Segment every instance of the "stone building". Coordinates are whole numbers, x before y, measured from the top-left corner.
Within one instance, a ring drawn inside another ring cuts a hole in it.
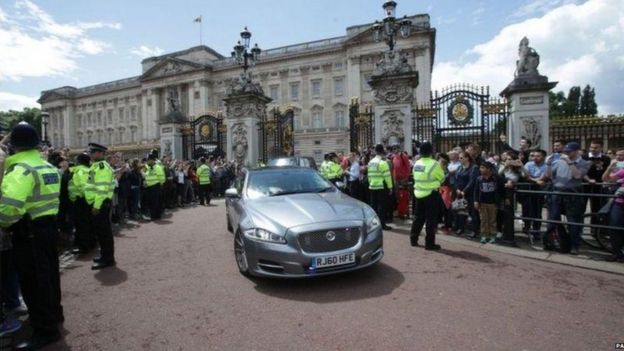
[[[82,88],[67,86],[44,91],[39,99],[42,109],[51,114],[47,133],[50,141],[55,147],[68,147],[74,150],[84,149],[89,142],[98,142],[111,146],[111,150],[122,151],[131,156],[143,155],[145,151],[159,146],[159,120],[167,113],[171,95],[175,97],[181,113],[190,119],[206,114],[225,110],[223,99],[231,82],[239,76],[241,69],[233,60],[206,46],[199,46],[188,49],[142,60],[142,75]],[[348,27],[344,36],[265,50],[260,56],[260,62],[252,69],[254,81],[260,83],[266,95],[274,100],[267,107],[292,106],[295,112],[295,150],[297,154],[312,156],[319,160],[326,151],[347,152],[349,147],[349,104],[352,97],[358,97],[364,103],[374,101],[367,81],[386,48],[386,43],[376,43],[370,30],[373,23]],[[397,48],[405,53],[409,62],[419,74],[419,84],[415,91],[415,103],[428,101],[430,96],[431,74],[435,51],[435,29],[431,27],[429,15],[424,14],[408,17],[412,22],[412,35],[398,40]]]

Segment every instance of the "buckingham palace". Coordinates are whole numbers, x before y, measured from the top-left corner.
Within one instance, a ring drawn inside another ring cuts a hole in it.
[[[159,147],[160,131],[158,123],[167,110],[167,98],[173,89],[179,100],[179,110],[189,121],[208,113],[216,114],[225,110],[224,101],[228,87],[240,75],[240,68],[232,58],[219,53],[207,46],[203,45],[146,59],[141,62],[142,73],[137,76],[80,88],[68,86],[43,91],[39,100],[43,110],[50,114],[47,136],[54,147],[67,147],[76,152],[85,148],[90,141],[109,145],[113,151],[121,151],[126,155],[140,156],[150,149]],[[321,159],[324,152],[349,152],[349,103],[354,96],[363,104],[373,101],[371,88],[367,83],[386,48],[386,44],[373,41],[371,34],[372,23],[348,27],[344,36],[291,45],[262,51],[256,65],[251,69],[253,80],[260,84],[266,96],[272,99],[266,110],[279,106],[289,106],[294,112],[295,154]],[[416,103],[430,100],[431,75],[435,52],[436,30],[431,27],[429,14],[410,16],[412,36],[398,39],[397,47],[419,74],[419,83],[413,94]]]

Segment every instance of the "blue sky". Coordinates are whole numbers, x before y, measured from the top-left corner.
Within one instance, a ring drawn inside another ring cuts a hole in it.
[[[229,53],[243,26],[247,25],[253,34],[252,42],[257,41],[262,49],[344,35],[346,26],[371,22],[383,17],[380,0],[231,0],[227,2],[211,0],[149,1],[0,0],[0,52],[5,53],[0,55],[0,110],[32,104],[42,90],[66,85],[85,86],[140,74],[141,57],[184,49],[199,44],[199,29],[193,18],[202,14],[203,42],[224,55]],[[542,56],[541,73],[561,83],[557,89],[567,89],[574,84],[596,85],[601,113],[624,113],[624,104],[619,97],[624,79],[624,50],[619,43],[624,42],[624,0],[510,0],[506,1],[414,0],[398,0],[397,15],[430,13],[432,25],[437,29],[437,48],[433,79],[435,88],[462,81],[491,85],[494,92],[500,90],[512,79],[518,41],[527,34],[532,45]]]

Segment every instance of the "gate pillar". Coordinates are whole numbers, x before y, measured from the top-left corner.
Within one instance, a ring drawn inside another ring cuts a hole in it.
[[[184,158],[184,148],[182,128],[188,123],[188,119],[181,112],[174,110],[169,113],[161,117],[159,121],[160,135],[160,145],[161,155],[169,157],[172,159],[180,160]]]
[[[252,83],[250,78],[242,74],[240,79],[229,88],[228,95],[224,100],[226,105],[226,117],[225,124],[227,128],[227,154],[230,160],[235,160],[240,164],[246,166],[255,166],[260,155],[260,151],[257,146],[259,143],[259,138],[258,123],[262,121],[266,118],[266,105],[272,101],[269,97],[265,96],[261,87],[259,84]]]
[[[558,82],[549,82],[547,77],[539,74],[537,68],[539,64],[539,56],[535,50],[528,46],[529,42],[526,37],[521,40],[519,47],[519,57],[514,79],[500,94],[511,102],[510,114],[507,124],[507,141],[511,147],[517,148],[520,142],[520,138],[524,136],[532,143],[532,148],[540,148],[550,152],[551,146],[549,131],[549,91],[556,86]]]
[[[376,144],[382,144],[387,147],[397,145],[402,150],[412,154],[412,113],[414,102],[414,90],[419,83],[418,74],[408,63],[406,58],[395,51],[388,51],[377,65],[376,69],[368,82],[373,89],[374,101],[374,124],[374,140]]]

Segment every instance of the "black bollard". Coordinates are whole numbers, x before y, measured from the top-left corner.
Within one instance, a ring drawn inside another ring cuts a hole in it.
[[[502,240],[499,243],[510,246],[518,246],[515,242],[515,229],[514,225],[515,209],[514,193],[514,189],[507,189],[506,187],[505,192],[503,208],[504,213],[503,234]]]

